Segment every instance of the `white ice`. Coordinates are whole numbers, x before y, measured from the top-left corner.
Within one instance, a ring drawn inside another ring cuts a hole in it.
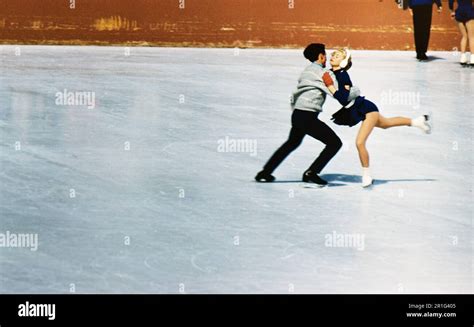
[[[326,293],[472,293],[473,135],[474,69],[459,67],[457,53],[431,52],[437,59],[427,63],[418,63],[411,52],[355,51],[351,78],[366,97],[378,105],[383,116],[415,116],[432,111],[435,122],[432,136],[410,127],[374,131],[368,143],[375,183],[371,191],[360,188],[360,168],[354,143],[358,128],[339,127],[330,122],[330,115],[340,107],[332,98],[327,100],[322,117],[340,136],[345,146],[322,173],[332,184],[324,189],[301,188],[300,177],[321,150],[323,145],[309,137],[274,173],[279,183],[259,184],[252,180],[273,152],[286,140],[290,126],[289,97],[306,62],[299,50],[132,48],[106,47],[0,46],[0,233],[37,233],[40,242],[37,252],[28,248],[0,247],[0,293]],[[94,91],[96,107],[56,105],[56,92]],[[359,246],[329,247],[326,239],[334,234],[360,237]],[[226,141],[247,141],[257,149],[218,148]],[[400,96],[412,96],[411,102],[399,103]]]

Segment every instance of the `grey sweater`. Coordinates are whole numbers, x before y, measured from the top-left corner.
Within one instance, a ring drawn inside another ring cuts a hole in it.
[[[325,68],[321,65],[317,63],[313,63],[308,66],[305,69],[302,73],[298,81],[297,89],[293,93],[290,100],[291,108],[294,109],[317,112],[321,112],[326,99],[327,94],[332,95],[322,80],[324,73],[329,72],[334,82],[334,86],[338,89],[338,82],[333,72]],[[360,96],[360,89],[354,85],[350,90],[348,101],[351,101]]]
[[[291,105],[292,109],[296,109],[317,112],[322,112],[322,107],[326,99],[327,94],[331,95],[331,94],[325,85],[322,79],[323,73],[329,72],[334,82],[334,86],[338,88],[336,77],[330,70],[326,69],[321,65],[317,63],[312,63],[302,72],[298,81],[297,89],[293,93],[291,97]]]

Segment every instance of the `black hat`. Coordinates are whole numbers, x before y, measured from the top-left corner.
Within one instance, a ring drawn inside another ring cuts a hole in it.
[[[325,46],[324,44],[316,43],[311,43],[313,44],[309,44],[305,49],[303,54],[305,58],[312,62],[314,62],[318,60],[319,54],[325,54]]]

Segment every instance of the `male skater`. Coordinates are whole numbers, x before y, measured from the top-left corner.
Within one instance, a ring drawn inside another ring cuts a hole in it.
[[[342,146],[341,140],[330,127],[317,118],[322,109],[327,94],[331,94],[323,82],[323,75],[329,74],[336,84],[337,80],[332,72],[325,69],[326,59],[325,45],[313,43],[307,46],[304,52],[305,58],[312,62],[302,73],[299,79],[297,90],[293,93],[292,102],[293,111],[291,120],[292,126],[288,139],[272,156],[261,171],[255,177],[256,181],[261,182],[272,182],[276,179],[271,174],[288,155],[300,145],[303,139],[306,134],[320,141],[326,145],[324,149],[309,168],[303,173],[303,182],[316,184],[322,187],[328,183],[318,176],[318,175],[327,164],[336,154]]]

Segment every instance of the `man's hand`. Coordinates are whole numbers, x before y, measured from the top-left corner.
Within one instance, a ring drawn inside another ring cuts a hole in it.
[[[334,84],[334,82],[329,73],[330,72],[326,72],[325,74],[324,72],[323,78],[322,76],[323,81],[326,86],[326,87],[333,86]]]

